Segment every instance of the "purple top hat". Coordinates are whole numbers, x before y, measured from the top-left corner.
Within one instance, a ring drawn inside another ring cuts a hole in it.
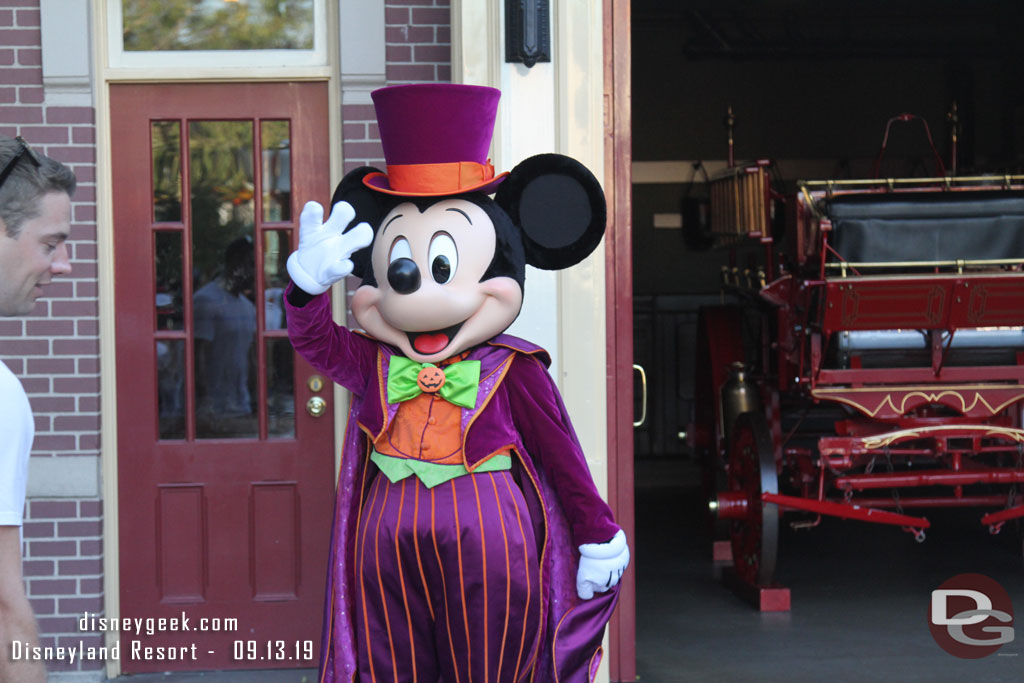
[[[376,191],[403,196],[439,196],[474,191],[492,194],[509,173],[496,176],[487,155],[493,133],[500,91],[489,87],[453,84],[415,84],[386,87],[372,92],[388,173],[370,173],[362,181]]]

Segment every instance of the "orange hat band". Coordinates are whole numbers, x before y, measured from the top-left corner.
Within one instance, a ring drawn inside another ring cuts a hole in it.
[[[427,164],[387,165],[388,182],[392,190],[404,193],[429,194],[454,194],[463,189],[473,188],[494,178],[494,167],[489,161],[485,164],[474,162],[458,162]]]

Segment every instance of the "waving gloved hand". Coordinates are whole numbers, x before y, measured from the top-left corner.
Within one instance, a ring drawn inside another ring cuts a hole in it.
[[[372,228],[364,221],[348,232],[343,232],[355,216],[355,209],[345,201],[335,204],[327,221],[323,223],[323,208],[319,203],[311,201],[306,203],[300,216],[300,232],[298,248],[288,257],[287,268],[294,285],[314,296],[325,292],[336,282],[350,274],[354,268],[350,258],[353,253],[370,244],[374,236]]]
[[[617,584],[629,563],[629,550],[624,532],[620,529],[611,540],[605,543],[584,544],[579,546],[581,556],[577,576],[577,592],[580,599],[588,600],[592,598],[595,592],[606,592]]]

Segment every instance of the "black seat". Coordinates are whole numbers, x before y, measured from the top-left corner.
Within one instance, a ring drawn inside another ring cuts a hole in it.
[[[940,261],[1024,258],[1024,192],[990,190],[842,195],[826,200],[825,210],[833,225],[833,246],[846,261],[855,262]]]

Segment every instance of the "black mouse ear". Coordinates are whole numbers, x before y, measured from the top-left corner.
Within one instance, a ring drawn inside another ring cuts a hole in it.
[[[552,270],[567,268],[580,262],[596,248],[604,233],[606,221],[606,206],[603,192],[597,180],[587,168],[575,160],[560,154],[543,154],[528,158],[515,167],[508,178],[499,186],[495,200],[522,230],[527,263],[541,269]]]
[[[366,222],[376,231],[383,216],[383,204],[381,194],[369,189],[362,181],[365,176],[373,172],[380,172],[376,168],[364,166],[349,172],[339,183],[331,199],[331,211],[336,203],[343,201],[348,202],[355,210],[355,217],[346,229],[346,232],[362,222]],[[363,280],[370,267],[370,247],[366,247],[354,253],[351,258],[353,265],[353,274]]]

